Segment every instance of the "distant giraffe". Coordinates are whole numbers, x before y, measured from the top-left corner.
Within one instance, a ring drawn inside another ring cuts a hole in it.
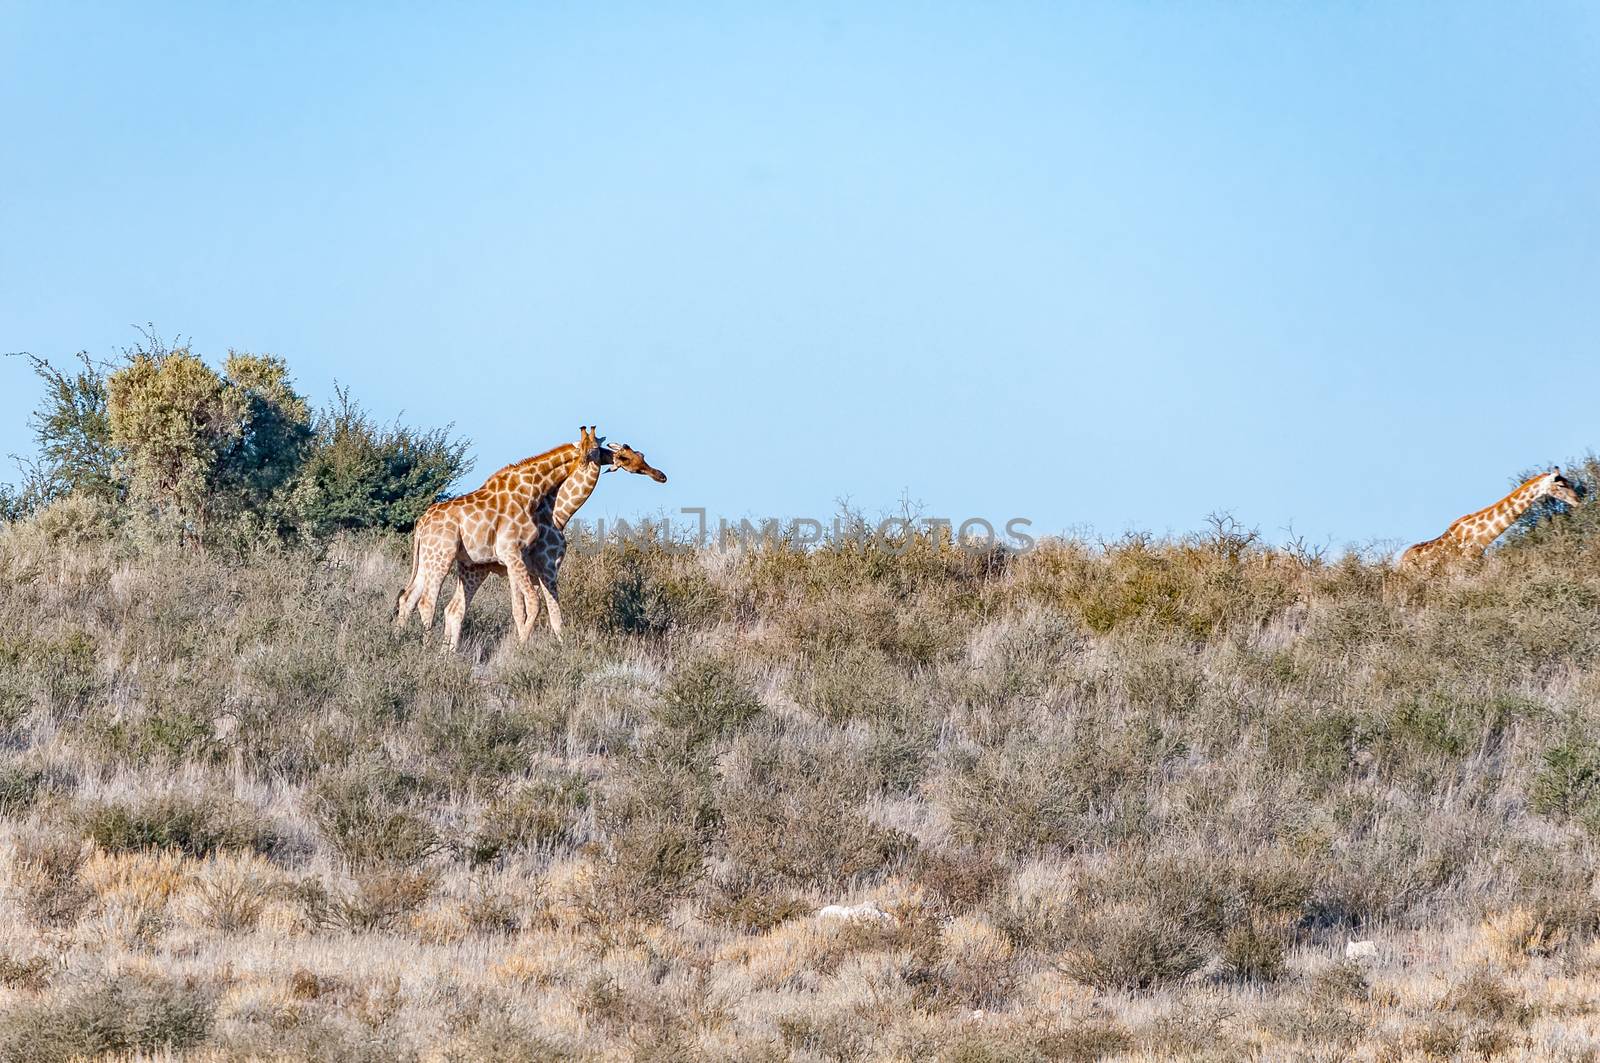
[[[1413,545],[1403,553],[1400,563],[1402,569],[1428,569],[1480,559],[1487,547],[1541,498],[1550,497],[1570,505],[1578,505],[1580,500],[1574,486],[1561,475],[1559,466],[1549,472],[1531,478],[1494,505],[1457,519],[1437,538]]]
[[[594,491],[604,466],[647,476],[660,483],[667,482],[666,474],[648,464],[642,453],[625,444],[598,447],[593,460],[582,462],[553,495],[541,500],[535,516],[539,526],[538,541],[524,551],[523,561],[538,587],[548,611],[550,627],[558,639],[561,635],[562,621],[559,605],[557,575],[566,550],[565,527]],[[454,596],[444,611],[446,636],[451,647],[458,645],[463,618],[477,589],[489,575],[507,571],[499,561],[476,563],[458,559],[456,564],[457,584]],[[519,638],[525,640],[537,622],[540,602],[535,597],[525,604]]]
[[[431,506],[419,520],[413,534],[413,563],[409,583],[396,599],[395,628],[402,628],[413,607],[418,611],[425,632],[431,627],[433,612],[442,583],[458,558],[473,563],[500,562],[513,585],[512,604],[519,638],[525,639],[531,626],[524,618],[525,603],[534,601],[535,589],[526,565],[522,563],[523,551],[537,542],[541,531],[536,516],[541,499],[555,494],[568,477],[588,462],[598,460],[598,443],[593,427],[582,427],[578,444],[566,444],[500,469],[475,491]]]

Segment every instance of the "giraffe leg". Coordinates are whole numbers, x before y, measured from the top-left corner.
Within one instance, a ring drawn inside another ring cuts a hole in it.
[[[402,631],[405,627],[410,613],[416,606],[416,596],[414,592],[416,581],[415,574],[401,592],[397,600],[393,623],[393,627],[396,632]]]
[[[559,605],[557,576],[560,564],[565,552],[565,537],[557,530],[546,527],[541,534],[542,550],[529,558],[543,600],[547,608],[551,629],[558,642],[562,640],[562,618]]]
[[[407,583],[396,600],[393,624],[396,631],[403,630],[411,612],[417,605],[421,596],[423,567],[427,564],[426,556],[430,551],[425,548],[425,543],[437,535],[436,521],[430,519],[435,514],[430,510],[420,519],[413,530],[410,569]]]
[[[430,631],[439,594],[451,568],[450,560],[443,558],[436,559],[428,558],[423,569],[419,574],[419,598],[417,608],[424,632]]]
[[[452,649],[458,648],[464,618],[472,598],[488,574],[485,567],[463,563],[458,560],[456,567],[457,583],[455,593],[444,611],[444,627],[447,644]]]
[[[413,609],[417,608],[421,598],[424,585],[423,571],[421,567],[415,567],[406,586],[401,592],[397,602],[393,625],[396,631],[403,630]]]
[[[504,567],[511,586],[513,613],[519,640],[525,642],[532,627],[527,618],[528,603],[532,601],[535,593],[534,586],[522,557],[522,544],[503,542],[497,548],[497,558]]]
[[[559,640],[560,630],[559,607],[548,588],[554,587],[554,573],[564,551],[564,536],[548,524],[540,524],[537,545],[524,551],[523,557],[531,578],[539,588],[540,594],[531,598],[526,633],[529,637],[537,623],[541,602],[551,607],[552,628]]]
[[[558,642],[562,640],[562,618],[558,598],[556,575],[557,570],[553,564],[540,570],[539,589],[547,607],[550,626]]]
[[[525,640],[530,636],[538,621],[541,607],[541,597],[537,595],[531,595],[525,604],[524,626],[518,630],[519,639]],[[537,583],[538,561],[534,554],[526,551],[523,556],[524,563],[530,574]]]
[[[515,631],[519,641],[525,641],[528,624],[528,599],[522,590],[516,570],[522,566],[505,566],[508,583]]]
[[[425,633],[431,620],[433,596],[428,593],[431,585],[435,596],[444,573],[436,571],[441,568],[436,556],[424,550],[419,557],[411,579],[398,602],[394,624],[396,630],[402,630],[412,610],[417,610]]]

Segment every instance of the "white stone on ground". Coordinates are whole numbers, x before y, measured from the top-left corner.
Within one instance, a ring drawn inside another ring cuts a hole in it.
[[[863,903],[855,906],[827,905],[816,912],[817,919],[825,919],[865,920],[882,923],[894,923],[894,917],[869,903]]]

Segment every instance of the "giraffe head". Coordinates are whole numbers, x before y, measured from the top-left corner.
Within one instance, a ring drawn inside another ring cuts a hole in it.
[[[579,433],[579,438],[576,446],[581,455],[587,458],[600,448],[600,437],[596,436],[596,426],[580,426]]]
[[[1577,487],[1561,475],[1560,467],[1554,467],[1550,473],[1546,474],[1545,482],[1543,486],[1543,495],[1569,505],[1579,505],[1581,501]]]
[[[665,483],[668,477],[661,471],[649,465],[642,453],[625,444],[611,444],[609,451],[609,462],[613,468],[647,476],[659,483]]]
[[[604,465],[610,462],[610,450],[605,443],[604,437],[598,436],[596,426],[580,426],[580,436],[576,445],[578,452],[577,462]]]

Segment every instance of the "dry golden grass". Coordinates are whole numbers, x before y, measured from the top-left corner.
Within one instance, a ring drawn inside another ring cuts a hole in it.
[[[389,631],[387,611],[405,564],[403,543],[381,537],[205,554],[71,500],[0,531],[0,890],[0,1060],[135,1059],[1033,1060],[1600,1058],[1600,730],[1600,521],[1579,513],[1537,529],[1474,572],[1426,585],[1369,558],[1321,559],[1266,550],[1225,525],[1183,542],[1047,543],[1033,555],[975,557],[926,541],[899,558],[844,548],[733,555],[656,546],[571,554],[565,576],[568,641],[513,644],[503,592],[481,598],[460,656]],[[1377,942],[1375,958],[1345,961],[1350,937]],[[855,919],[818,916],[829,904],[858,906]]]

